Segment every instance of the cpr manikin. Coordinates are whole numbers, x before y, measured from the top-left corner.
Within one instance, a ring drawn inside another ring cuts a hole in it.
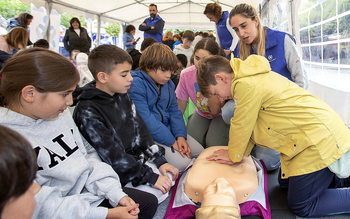
[[[203,150],[195,161],[192,161],[193,165],[186,170],[179,178],[174,188],[173,194],[166,216],[167,219],[188,218],[205,219],[223,218],[228,219],[236,219],[246,215],[258,215],[265,219],[271,219],[271,214],[266,194],[267,190],[266,179],[266,171],[263,164],[258,160],[253,157],[244,157],[242,162],[233,164],[219,164],[214,161],[207,160],[207,157],[220,149],[228,149],[224,146],[215,146]]]
[[[258,187],[258,179],[257,170],[253,160],[251,157],[244,157],[242,161],[233,165],[219,164],[214,161],[208,161],[206,158],[214,152],[220,149],[228,149],[224,146],[216,146],[205,149],[198,157],[189,171],[187,177],[185,184],[185,194],[195,203],[200,203],[203,205],[215,205],[220,205],[221,202],[226,203],[226,201],[230,203],[234,202],[240,204],[246,201]],[[227,196],[222,197],[218,196],[213,196],[208,199],[204,199],[205,195],[210,194],[210,188],[215,187],[215,185],[223,185],[223,179],[216,179],[218,178],[223,178],[227,180],[233,188],[232,195],[232,199]],[[204,192],[207,185],[208,187],[206,193]],[[234,199],[235,194],[235,201]]]
[[[241,218],[240,215],[239,205],[238,205],[235,192],[233,187],[225,178],[221,177],[216,179],[206,187],[203,193],[203,197],[201,207],[196,212],[196,219],[211,219],[218,218],[233,219],[237,219]]]

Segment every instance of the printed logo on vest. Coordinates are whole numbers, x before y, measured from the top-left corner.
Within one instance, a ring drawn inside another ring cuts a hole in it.
[[[268,61],[271,62],[275,60],[277,59],[275,57],[274,59],[272,55],[268,55]]]

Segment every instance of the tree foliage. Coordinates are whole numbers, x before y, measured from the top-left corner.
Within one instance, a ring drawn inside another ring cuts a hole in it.
[[[61,14],[61,25],[65,26],[66,28],[70,27],[70,20],[74,17],[78,17],[78,18],[80,22],[82,27],[86,27],[86,25],[85,18],[83,16],[71,15],[70,15],[65,12]]]
[[[25,5],[19,0],[1,0],[0,3],[0,15],[7,19],[11,18],[18,14],[22,12],[26,12],[30,13],[30,5]]]
[[[116,36],[116,38],[119,34],[120,30],[120,25],[115,23],[108,23],[105,28],[106,33],[110,35],[111,36]]]

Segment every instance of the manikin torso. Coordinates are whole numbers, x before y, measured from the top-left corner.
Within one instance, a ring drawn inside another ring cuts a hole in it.
[[[219,164],[214,161],[209,161],[205,158],[210,155],[215,151],[221,149],[227,149],[227,146],[216,146],[205,149],[198,157],[194,163],[187,176],[185,187],[185,192],[188,197],[195,203],[202,202],[204,189],[217,178],[222,177],[226,179],[233,187],[235,192],[238,204],[245,202],[250,196],[258,187],[258,177],[256,167],[251,157],[244,157],[240,163],[236,163],[232,165]],[[210,200],[214,203],[217,202],[221,202],[221,200]]]

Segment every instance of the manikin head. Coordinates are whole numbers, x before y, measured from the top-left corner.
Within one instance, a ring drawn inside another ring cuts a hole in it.
[[[221,178],[217,178],[205,188],[203,196],[203,200],[200,208],[196,212],[196,219],[206,219],[223,218],[228,219],[235,218],[240,218],[239,207],[236,198],[235,192],[231,184],[224,178],[220,177]]]

